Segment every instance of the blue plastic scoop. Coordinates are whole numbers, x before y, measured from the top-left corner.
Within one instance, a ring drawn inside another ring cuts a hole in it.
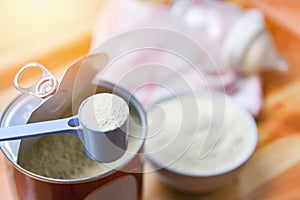
[[[127,146],[127,140],[128,118],[121,126],[111,130],[96,130],[87,126],[80,119],[80,115],[81,107],[92,98],[87,98],[80,106],[78,115],[67,118],[27,124],[0,128],[0,141],[14,140],[19,139],[30,137],[69,132],[75,135],[80,138],[85,148],[85,153],[92,159],[99,162],[110,162],[114,161],[118,159],[123,155],[126,150]]]

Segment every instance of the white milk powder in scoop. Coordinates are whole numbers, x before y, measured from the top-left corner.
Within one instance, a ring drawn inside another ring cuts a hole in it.
[[[122,126],[126,121],[128,117],[129,113],[129,108],[125,101],[121,97],[108,93],[97,94],[92,96],[81,106],[79,114],[79,119],[80,117],[82,123],[86,125],[89,128],[93,130],[109,131],[114,130]]]

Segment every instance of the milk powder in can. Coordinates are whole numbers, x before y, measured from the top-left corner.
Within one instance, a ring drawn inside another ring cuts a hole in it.
[[[90,84],[93,71],[97,68],[89,66],[94,64],[86,60],[78,62],[68,69],[57,89],[53,92],[45,100],[33,95],[23,94],[17,97],[6,109],[1,118],[1,127],[11,126],[25,124],[29,122],[57,119],[69,116],[74,114],[74,108],[84,99],[92,94],[103,93],[113,93],[124,99],[128,103],[130,111],[128,135],[128,148],[124,155],[119,159],[111,163],[97,163],[85,157],[83,148],[80,153],[72,154],[72,148],[77,149],[81,144],[74,135],[67,133],[58,134],[33,138],[3,142],[1,148],[9,164],[10,174],[15,190],[18,199],[31,200],[39,199],[48,200],[72,199],[76,200],[83,199],[89,200],[98,199],[117,199],[130,200],[141,199],[142,195],[143,164],[142,155],[144,141],[146,133],[146,116],[142,107],[136,99],[126,91],[119,87],[108,82],[100,81],[96,83]],[[99,63],[98,71],[102,67],[105,62]],[[75,82],[81,79],[81,84]],[[58,154],[57,158],[51,154]],[[53,150],[46,151],[48,147]],[[62,148],[61,153],[58,147]]]

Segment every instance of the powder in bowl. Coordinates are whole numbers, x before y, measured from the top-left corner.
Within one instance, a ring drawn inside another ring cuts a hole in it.
[[[215,175],[227,172],[241,165],[253,153],[257,140],[255,121],[242,110],[226,98],[212,98],[208,95],[194,95],[190,94],[168,99],[160,102],[148,112],[149,127],[148,132],[148,137],[145,146],[145,150],[150,160],[159,163],[159,167],[189,175],[202,176]],[[201,156],[202,150],[206,150],[207,154]]]

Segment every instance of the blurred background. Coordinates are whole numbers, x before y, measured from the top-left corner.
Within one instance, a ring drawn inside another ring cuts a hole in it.
[[[0,88],[10,87],[13,76],[21,66],[30,61],[35,61],[44,63],[49,69],[60,65],[69,63],[82,55],[86,54],[90,46],[92,34],[97,16],[104,12],[101,8],[110,1],[100,0],[89,0],[85,1],[77,0],[67,0],[62,2],[57,0],[17,0],[13,2],[7,1],[0,1],[1,16],[0,21],[1,28],[0,49],[0,77],[1,79]],[[297,11],[300,6],[300,2],[291,0],[282,2],[278,0],[231,0],[230,2],[243,7],[257,7],[264,13],[267,23],[277,42],[277,33],[281,31],[293,38],[300,38],[300,28],[296,25],[300,20],[300,16]],[[170,0],[156,0],[156,2],[167,4],[173,2]],[[107,23],[113,23],[111,19],[108,19]],[[152,0],[143,0],[146,2]],[[60,73],[52,72],[58,74]]]
[[[0,24],[1,28],[0,51],[0,77],[1,79],[0,88],[5,89],[11,86],[14,75],[21,66],[31,61],[35,61],[43,63],[51,68],[60,66],[72,62],[77,58],[87,53],[89,46],[90,40],[95,18],[100,11],[103,1],[99,0],[89,0],[85,1],[77,0],[68,0],[64,1],[52,0],[17,0],[13,2],[9,1],[0,1]],[[60,74],[59,71],[56,75]]]

